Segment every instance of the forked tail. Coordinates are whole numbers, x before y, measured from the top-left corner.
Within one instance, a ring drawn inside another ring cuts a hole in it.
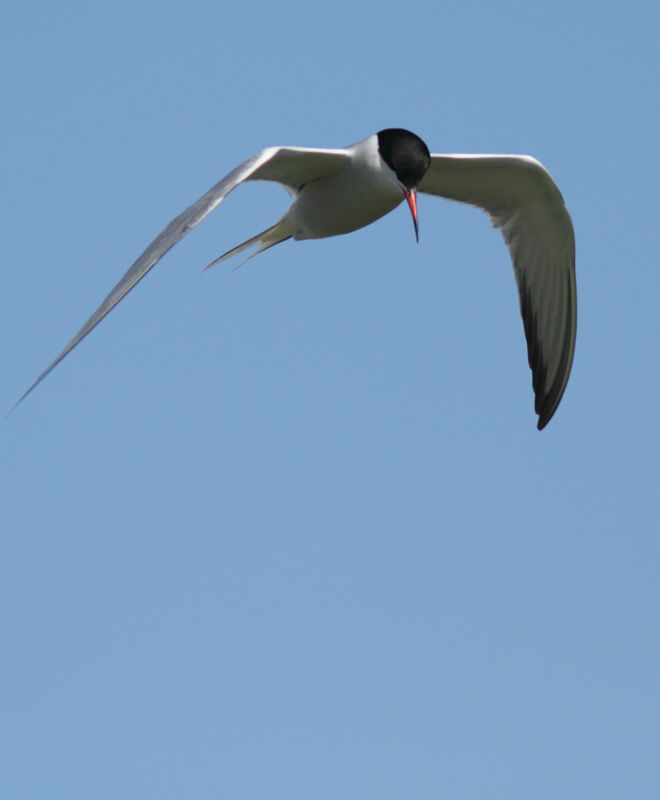
[[[203,271],[207,270],[211,267],[245,250],[254,245],[258,245],[257,249],[233,269],[237,269],[252,258],[260,253],[281,242],[291,238],[288,226],[284,220],[280,220],[275,225],[228,251],[210,263]]]

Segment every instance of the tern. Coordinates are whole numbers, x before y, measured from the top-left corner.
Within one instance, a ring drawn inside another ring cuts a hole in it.
[[[511,254],[518,291],[532,377],[539,431],[546,426],[558,407],[569,378],[575,346],[577,311],[575,272],[575,242],[572,222],[558,187],[541,163],[528,155],[431,154],[423,139],[408,130],[388,128],[344,149],[326,149],[277,146],[264,149],[235,168],[165,227],[140,255],[85,324],[18,400],[17,405],[61,362],[179,240],[213,211],[232,190],[245,181],[262,180],[279,183],[291,194],[292,204],[273,226],[221,255],[209,267],[252,247],[256,247],[250,258],[287,239],[302,240],[328,237],[352,232],[377,220],[407,200],[418,240],[417,192],[477,206],[488,214],[493,225],[500,229]]]

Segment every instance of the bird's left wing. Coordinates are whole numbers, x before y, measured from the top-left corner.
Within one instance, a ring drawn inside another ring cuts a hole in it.
[[[539,431],[550,421],[561,399],[570,374],[575,347],[577,312],[575,272],[575,246],[573,225],[559,190],[549,174],[539,162],[527,156],[483,155],[431,155],[431,164],[419,187],[422,192],[477,206],[488,213],[493,225],[501,229],[513,261],[532,374]]]
[[[38,385],[125,296],[176,243],[216,208],[229,193],[241,183],[248,180],[264,180],[277,182],[294,192],[303,184],[316,178],[327,176],[341,169],[349,155],[349,151],[338,149],[321,149],[286,147],[271,147],[263,150],[238,166],[166,226],[160,234],[150,243],[79,331],[52,362],[43,371],[17,402],[14,408]]]

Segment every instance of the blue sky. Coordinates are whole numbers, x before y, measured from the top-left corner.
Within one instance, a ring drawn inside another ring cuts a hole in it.
[[[7,4],[0,29],[3,259],[1,406],[7,410],[75,332],[143,248],[168,221],[242,160],[268,145],[343,146],[390,125],[415,130],[435,152],[529,153],[544,162],[561,188],[576,228],[579,319],[574,370],[560,409],[545,431],[538,433],[517,296],[506,247],[480,211],[420,196],[420,244],[416,245],[406,204],[365,230],[324,241],[282,244],[233,273],[229,263],[201,275],[207,262],[275,221],[289,201],[279,186],[244,185],[175,249],[0,427],[1,796],[9,798],[245,798],[446,797],[457,798],[656,797],[660,791],[659,433],[657,149],[659,126],[658,4],[468,2],[313,6],[301,3],[38,3]]]

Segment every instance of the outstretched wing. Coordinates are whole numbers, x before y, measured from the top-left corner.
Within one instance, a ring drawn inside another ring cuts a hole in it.
[[[293,193],[303,184],[316,178],[331,175],[342,167],[349,155],[347,150],[282,147],[272,147],[263,150],[234,169],[199,199],[168,224],[160,234],[150,243],[79,331],[52,362],[44,370],[16,403],[14,408],[38,385],[125,296],[176,243],[215,209],[232,190],[246,180],[266,180],[280,183]]]
[[[500,228],[511,255],[517,282],[535,395],[535,411],[539,415],[538,430],[542,429],[552,417],[562,397],[571,371],[576,337],[577,309],[575,274],[575,246],[573,225],[559,190],[549,174],[539,162],[527,156],[483,155],[432,155],[431,164],[418,189],[422,192],[477,206],[487,212],[494,226]]]

